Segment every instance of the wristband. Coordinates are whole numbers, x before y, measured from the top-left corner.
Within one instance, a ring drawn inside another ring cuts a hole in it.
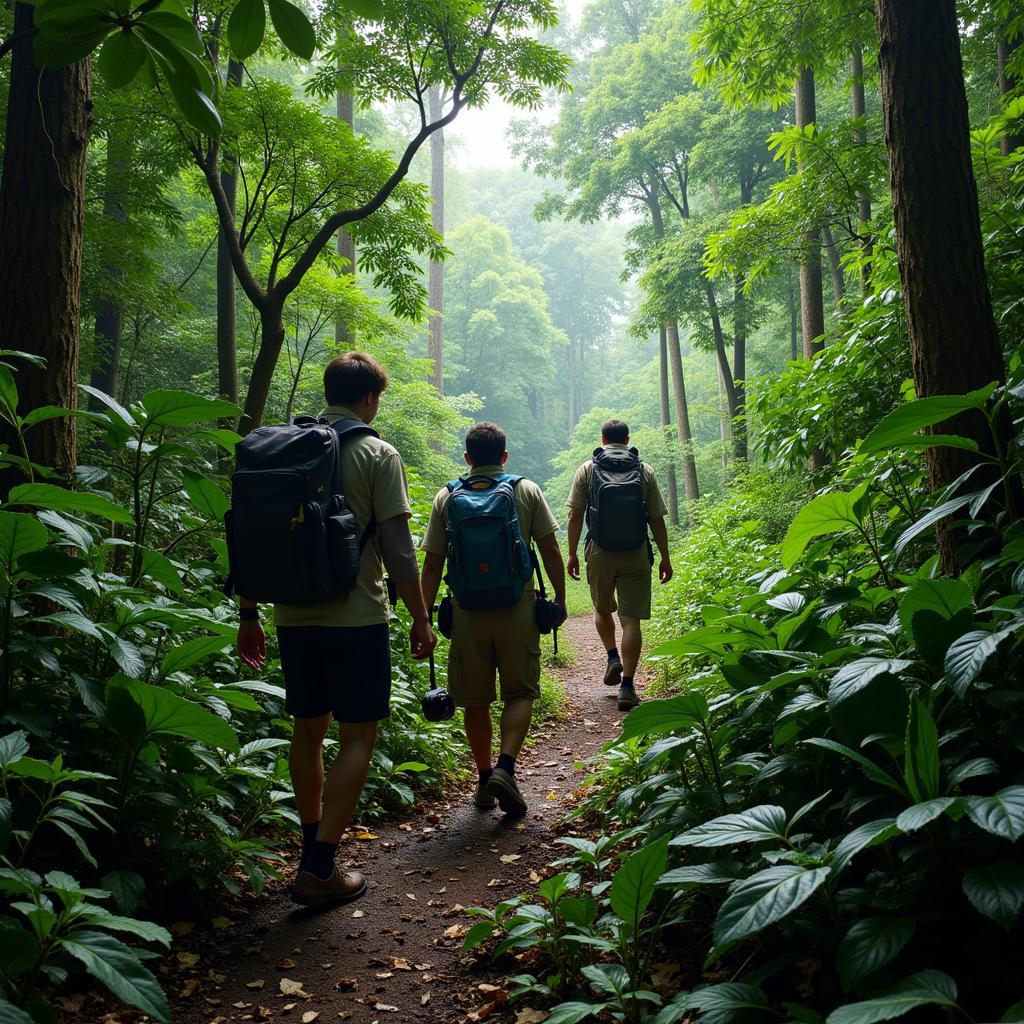
[[[259,612],[257,608],[241,607],[239,610],[239,617],[240,621],[259,621]]]

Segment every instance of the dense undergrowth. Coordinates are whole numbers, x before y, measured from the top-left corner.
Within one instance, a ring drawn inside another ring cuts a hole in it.
[[[268,672],[246,679],[234,655],[235,607],[222,594],[227,565],[220,522],[228,500],[215,470],[219,452],[232,450],[236,434],[203,426],[231,413],[233,407],[183,392],[152,391],[128,409],[94,392],[95,410],[79,413],[87,439],[75,491],[55,486],[37,466],[32,481],[14,486],[0,515],[0,651],[0,900],[0,1019],[8,1023],[51,1020],[51,991],[73,971],[85,969],[123,1000],[164,1021],[169,1009],[157,981],[144,964],[148,948],[170,944],[170,935],[156,923],[166,905],[212,900],[245,887],[257,894],[282,870],[279,833],[295,826],[286,759],[290,730],[280,672],[271,646]],[[419,712],[419,696],[428,686],[426,665],[409,659],[405,612],[400,609],[392,627],[392,717],[383,724],[359,814],[361,822],[395,812],[464,770],[464,740],[455,722],[428,723]],[[54,412],[39,409],[19,421],[16,416],[18,355],[7,353],[0,368],[0,414],[26,431]],[[411,486],[417,524],[429,513],[429,487],[414,479]],[[559,694],[548,685],[547,704],[556,706]]]

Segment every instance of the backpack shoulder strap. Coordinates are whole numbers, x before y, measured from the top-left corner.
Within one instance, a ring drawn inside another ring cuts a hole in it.
[[[379,438],[379,434],[370,425],[358,420],[346,419],[330,424],[338,437],[340,445],[344,445],[345,441],[363,435]],[[359,539],[359,552],[361,556],[378,526],[375,514],[371,511],[371,516]]]

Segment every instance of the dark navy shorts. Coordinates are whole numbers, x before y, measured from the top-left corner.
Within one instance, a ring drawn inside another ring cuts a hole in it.
[[[362,723],[382,720],[390,716],[391,666],[388,624],[354,627],[278,626],[277,635],[286,691],[286,710],[296,718],[314,718],[330,713],[338,721],[344,723]]]

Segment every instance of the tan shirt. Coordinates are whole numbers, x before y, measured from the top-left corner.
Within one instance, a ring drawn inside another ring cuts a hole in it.
[[[572,511],[585,512],[588,502],[593,469],[593,460],[589,460],[577,469],[572,483],[567,504]],[[642,463],[644,482],[644,497],[649,521],[665,517],[668,512],[661,490],[653,471],[648,464]],[[612,443],[602,446],[607,449],[626,449],[629,445]]]
[[[530,545],[554,533],[559,527],[539,486],[534,482],[524,478],[516,486],[514,491],[521,535],[526,543]],[[426,552],[443,557],[447,555],[447,505],[451,496],[446,486],[440,490],[435,497],[428,525],[421,546]],[[506,472],[501,465],[486,465],[472,468],[471,474],[494,478]]]
[[[344,441],[341,458],[343,492],[347,503],[355,517],[360,536],[373,515],[379,523],[397,516],[409,516],[411,512],[402,460],[396,449],[386,442],[370,435],[361,435]],[[375,531],[364,549],[358,579],[353,589],[346,595],[313,606],[275,605],[275,624],[279,626],[314,626],[353,627],[386,623],[389,617],[387,594],[383,580],[384,569],[379,539]],[[359,418],[342,406],[330,406],[322,414],[332,422]]]

